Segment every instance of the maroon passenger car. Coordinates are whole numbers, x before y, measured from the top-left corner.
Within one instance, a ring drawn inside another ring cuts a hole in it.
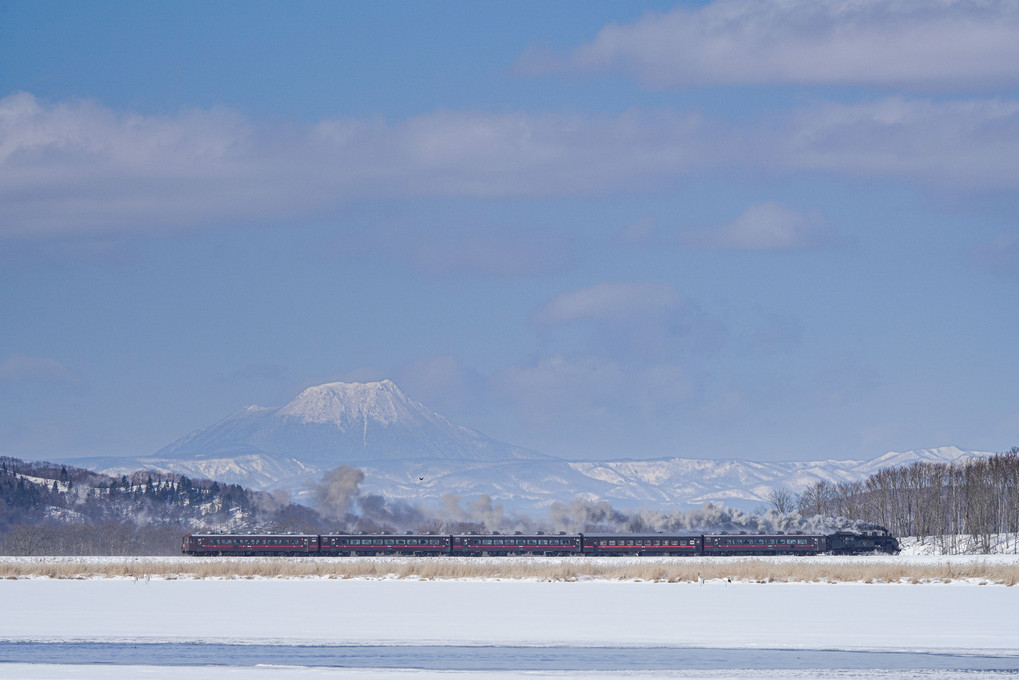
[[[451,537],[447,535],[398,535],[389,534],[385,535],[321,535],[319,555],[411,555],[426,556],[450,554]]]
[[[695,556],[701,554],[703,536],[694,534],[676,535],[654,534],[583,534],[583,554],[590,555],[623,556],[627,555],[638,556],[662,555],[667,556]]]
[[[315,535],[228,535],[206,534],[188,534],[183,537],[182,552],[189,555],[211,555],[266,556],[279,555],[296,556],[317,555],[319,551],[319,537]]]
[[[490,535],[452,535],[452,555],[478,556],[485,555],[543,555],[550,556],[580,554],[582,549],[580,535],[503,535],[494,534]]]
[[[714,555],[815,555],[828,550],[828,538],[823,535],[794,535],[772,534],[768,535],[723,534],[719,535],[705,535],[703,554],[707,556]]]

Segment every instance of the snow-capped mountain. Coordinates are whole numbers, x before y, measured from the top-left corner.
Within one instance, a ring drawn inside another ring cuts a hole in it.
[[[787,489],[795,493],[819,481],[833,483],[861,481],[882,469],[921,461],[950,463],[971,458],[993,455],[987,452],[968,451],[953,446],[940,448],[887,453],[872,460],[839,460],[760,462],[737,460],[712,460],[673,458],[650,460],[595,461],[569,463],[587,477],[609,483],[613,488],[613,493],[634,501],[645,501],[655,504],[682,499],[683,503],[697,505],[711,501],[737,506],[751,507],[766,503],[770,492],[775,489]]]
[[[698,506],[710,500],[748,509],[764,504],[773,488],[797,492],[821,479],[833,483],[862,480],[881,469],[921,460],[947,462],[991,454],[950,447],[888,453],[872,460],[769,462],[687,459],[567,461],[495,441],[474,430],[454,424],[404,394],[389,380],[375,383],[330,383],[309,388],[281,408],[247,407],[214,424],[186,436],[146,458],[74,461],[102,471],[119,474],[147,467],[262,489],[285,489],[300,496],[320,480],[324,471],[347,464],[365,471],[362,492],[421,502],[437,501],[450,494],[465,497],[487,495],[511,508],[530,509],[577,497],[609,501],[620,507],[670,508]]]
[[[326,469],[342,464],[370,465],[385,461],[416,459],[495,460],[545,458],[541,454],[498,442],[474,430],[456,425],[409,398],[390,380],[368,383],[329,383],[308,388],[290,402],[278,409],[250,406],[240,410],[215,424],[192,433],[156,452],[154,458],[183,461],[234,458],[238,456],[267,455],[282,462],[293,461]]]

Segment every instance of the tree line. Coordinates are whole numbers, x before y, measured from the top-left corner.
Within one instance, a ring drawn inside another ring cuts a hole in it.
[[[181,534],[190,531],[281,532],[319,530],[323,519],[312,509],[238,486],[209,480],[194,480],[179,474],[144,471],[114,476],[47,462],[27,462],[16,458],[0,457],[0,554],[31,555],[143,555],[180,553]]]
[[[1019,447],[1013,447],[1010,451],[985,458],[949,463],[920,461],[901,467],[883,469],[860,482],[816,482],[795,498],[796,509],[803,515],[839,516],[882,525],[898,536],[914,536],[923,544],[932,544],[943,553],[950,554],[965,551],[990,552],[997,544],[1007,552],[1019,552]],[[775,492],[771,504],[791,504],[792,498],[788,492]]]

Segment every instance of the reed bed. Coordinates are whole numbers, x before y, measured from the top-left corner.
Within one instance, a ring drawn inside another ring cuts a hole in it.
[[[706,560],[687,558],[654,561],[572,558],[505,558],[483,559],[461,558],[156,558],[37,558],[0,558],[0,579],[48,578],[59,579],[125,578],[144,579],[393,579],[448,580],[468,579],[560,581],[565,582],[595,580],[688,583],[727,581],[747,583],[851,583],[882,584],[899,583],[926,584],[962,581],[1013,586],[1019,583],[1019,561],[1001,563],[985,561],[912,562],[907,560],[868,560],[818,561],[805,558],[784,561],[765,558],[737,558]]]

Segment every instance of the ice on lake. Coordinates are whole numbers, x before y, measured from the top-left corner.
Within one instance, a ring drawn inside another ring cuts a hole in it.
[[[166,678],[170,677],[375,678],[628,678],[969,678],[1016,677],[1019,673],[1019,588],[969,583],[917,585],[704,583],[360,580],[356,579],[230,580],[25,579],[0,581],[0,676],[7,678]],[[46,659],[62,648],[71,656]]]

